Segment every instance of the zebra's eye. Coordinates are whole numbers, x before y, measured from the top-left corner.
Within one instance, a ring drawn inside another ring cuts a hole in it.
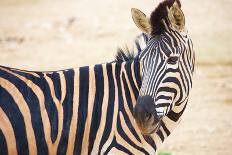
[[[179,58],[178,56],[172,56],[168,58],[167,63],[172,65],[176,64]]]

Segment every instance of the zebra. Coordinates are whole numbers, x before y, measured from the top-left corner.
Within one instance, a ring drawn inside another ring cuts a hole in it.
[[[165,0],[158,5],[149,18],[139,10],[134,8],[132,10],[132,16],[135,23],[144,33],[135,40],[135,50],[132,51],[138,54],[133,55],[122,50],[118,51],[115,61],[102,64],[58,71],[48,72],[39,72],[22,70],[0,66],[0,155],[21,155],[48,155],[95,154],[155,154],[159,147],[179,123],[186,108],[192,83],[192,78],[194,70],[195,56],[192,42],[185,29],[185,21],[179,0]]]

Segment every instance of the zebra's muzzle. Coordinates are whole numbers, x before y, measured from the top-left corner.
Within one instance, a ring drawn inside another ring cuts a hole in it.
[[[159,129],[160,125],[160,118],[158,117],[153,98],[150,96],[141,96],[137,99],[137,103],[134,108],[133,113],[135,120],[142,133],[147,135],[155,132]]]

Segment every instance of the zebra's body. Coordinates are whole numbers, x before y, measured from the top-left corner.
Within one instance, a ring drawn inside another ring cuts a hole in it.
[[[30,72],[22,71],[5,67],[0,67],[0,120],[1,124],[0,129],[1,133],[0,138],[1,145],[0,154],[21,154],[25,155],[30,154],[39,154],[43,155],[48,154],[102,154],[118,150],[125,151],[125,153],[140,154],[149,154],[150,151],[155,152],[156,145],[151,145],[146,142],[134,122],[132,114],[133,107],[137,97],[141,81],[139,65],[134,61],[125,63],[111,63],[55,72]]]

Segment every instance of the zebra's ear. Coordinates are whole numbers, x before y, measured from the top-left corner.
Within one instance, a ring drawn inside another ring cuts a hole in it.
[[[149,20],[143,12],[138,9],[134,8],[132,8],[131,11],[132,17],[134,22],[139,29],[146,33],[150,33],[151,31],[151,25]]]
[[[167,6],[168,16],[168,18],[173,29],[175,29],[177,31],[183,31],[185,28],[185,18],[184,14],[180,8],[180,7],[177,2],[174,2],[173,6],[170,7],[172,8],[168,8]]]

